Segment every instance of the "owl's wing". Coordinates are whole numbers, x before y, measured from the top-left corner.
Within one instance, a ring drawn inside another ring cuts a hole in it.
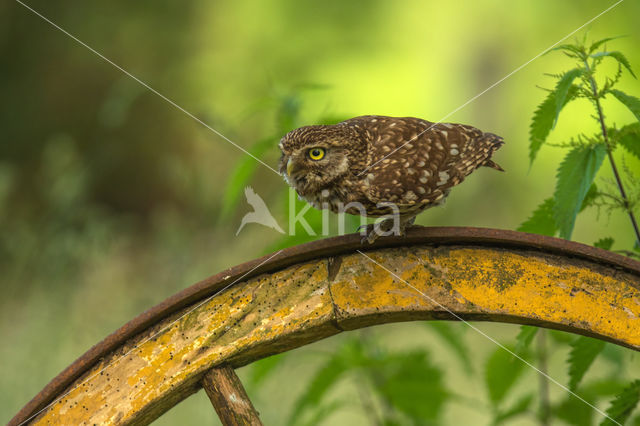
[[[466,176],[482,165],[492,166],[490,158],[494,151],[503,144],[502,138],[467,125],[443,123],[436,124],[416,118],[395,118],[370,116],[368,129],[371,134],[368,164],[369,168],[365,173],[369,188],[369,198],[374,203],[391,202],[401,205],[426,205],[437,202],[446,196],[451,188],[463,181]]]

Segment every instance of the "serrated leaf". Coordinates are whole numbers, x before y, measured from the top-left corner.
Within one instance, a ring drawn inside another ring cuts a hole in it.
[[[617,62],[625,67],[634,78],[636,77],[631,68],[631,66],[627,58],[620,52],[616,51],[610,52],[599,52],[595,54],[591,55],[591,57],[596,58],[606,57],[610,57],[614,58]]]
[[[610,129],[609,132],[610,138],[622,146],[631,154],[640,159],[640,123],[636,122],[625,126],[619,129]]]
[[[582,52],[580,48],[574,45],[568,44],[562,44],[564,45],[559,45],[553,48],[544,53],[546,54],[553,51],[564,51],[573,53],[579,56],[583,53]]]
[[[606,418],[599,424],[602,426],[607,426],[617,424],[624,424],[625,422],[630,416],[640,400],[640,380],[635,380],[619,394],[615,398],[611,403],[610,407],[606,411],[608,418]]]
[[[578,426],[592,425],[595,412],[592,407],[588,405],[573,395],[567,393],[566,398],[556,405],[552,407],[552,411],[555,417],[562,420],[571,425]],[[598,399],[617,394],[624,388],[624,384],[621,385],[618,381],[607,379],[602,380],[592,381],[587,383],[582,386],[579,393],[581,397],[591,404],[596,405]]]
[[[594,51],[600,46],[608,41],[614,40],[622,37],[624,36],[617,36],[615,37],[610,37],[606,38],[593,42],[589,49],[589,53],[593,52]]]
[[[518,334],[516,337],[516,344],[514,350],[515,353],[520,356],[523,356],[525,353],[539,330],[538,327],[532,326],[522,325]]]
[[[605,345],[604,341],[599,340],[583,336],[579,337],[571,343],[571,349],[568,360],[569,368],[569,388],[574,391],[581,380],[598,355],[603,349]]]
[[[470,356],[470,352],[464,340],[459,333],[458,333],[452,328],[453,324],[441,321],[431,321],[426,323],[427,327],[431,330],[447,344],[452,349],[454,353],[459,359],[464,368],[467,373],[472,373],[473,369]]]
[[[570,239],[574,226],[576,217],[599,169],[606,153],[606,148],[602,144],[586,146],[579,146],[571,150],[560,165],[557,174],[557,181],[554,195],[553,216],[561,238]]]
[[[640,121],[640,99],[630,95],[629,95],[619,90],[613,89],[609,91],[633,113],[636,118]]]
[[[613,245],[614,241],[615,240],[611,237],[605,237],[607,238],[602,238],[595,242],[593,245],[595,247],[607,250],[610,250]]]
[[[553,199],[548,197],[542,204],[538,206],[529,219],[522,223],[517,229],[517,231],[537,234],[542,235],[554,236],[557,230],[553,216]]]
[[[580,212],[581,212],[585,209],[593,204],[593,203],[597,198],[599,194],[597,187],[595,183],[593,183],[590,187],[584,199],[580,208]]]
[[[234,210],[244,194],[244,188],[248,185],[256,170],[260,167],[260,163],[250,156],[243,156],[234,169],[225,187],[225,191],[222,198],[222,208],[220,214],[220,220],[226,220]],[[277,138],[273,137],[269,137],[262,140],[253,145],[248,151],[256,157],[261,158],[267,151],[267,150],[276,146]]]
[[[493,420],[493,425],[502,425],[505,421],[518,416],[524,414],[528,411],[532,401],[533,401],[533,395],[529,394],[517,400],[511,407],[504,411],[498,412],[495,416]]]
[[[389,355],[377,361],[370,366],[374,369],[372,373],[376,375],[376,389],[391,406],[411,419],[414,424],[426,424],[437,423],[449,394],[444,385],[443,375],[442,371],[431,363],[426,353],[422,351]]]
[[[496,406],[500,404],[509,391],[517,381],[523,371],[524,363],[502,348],[498,347],[492,354],[487,361],[485,371],[485,381],[491,402]]]
[[[552,339],[554,341],[561,344],[568,344],[572,342],[575,338],[575,335],[573,334],[562,331],[556,330],[547,330],[549,335]]]
[[[555,93],[555,115],[552,128],[554,128],[557,122],[560,112],[567,102],[568,102],[567,97],[569,90],[572,86],[574,79],[580,77],[584,72],[584,70],[580,68],[575,68],[567,72],[566,72],[558,82],[554,91]]]
[[[344,360],[341,352],[337,352],[320,368],[316,372],[308,384],[304,393],[298,399],[295,404],[292,412],[289,418],[288,424],[292,425],[296,423],[305,410],[318,405],[323,397],[332,386],[336,384],[349,369],[350,367]]]
[[[593,418],[594,410],[588,405],[573,395],[569,394],[566,399],[563,400],[551,409],[554,417],[564,421],[568,424],[574,426],[578,426],[593,425]]]
[[[547,96],[543,102],[539,105],[534,113],[530,126],[529,133],[529,138],[530,142],[529,151],[530,165],[532,164],[539,150],[546,140],[550,132],[554,125],[556,106],[556,92],[552,91]],[[578,91],[578,87],[572,84],[565,98],[565,105],[574,98]]]

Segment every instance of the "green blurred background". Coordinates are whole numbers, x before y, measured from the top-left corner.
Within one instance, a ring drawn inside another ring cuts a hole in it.
[[[6,421],[62,369],[117,327],[186,286],[232,265],[263,255],[282,242],[280,233],[250,224],[236,237],[235,232],[248,208],[239,189],[230,180],[247,161],[245,154],[19,4],[10,0],[0,3],[0,269],[0,366],[0,421]],[[62,3],[30,0],[27,4],[241,146],[254,151],[275,168],[278,159],[277,138],[295,126],[366,114],[410,116],[439,120],[615,2],[575,0],[470,1],[234,1],[70,1]],[[446,119],[467,124],[502,135],[507,143],[494,157],[508,173],[480,170],[455,190],[445,206],[420,215],[418,224],[516,228],[542,200],[551,195],[561,151],[546,146],[530,171],[527,154],[529,118],[546,94],[536,86],[549,87],[551,80],[543,74],[570,69],[571,61],[559,54],[542,56]],[[248,388],[267,424],[280,424],[316,366],[344,337],[338,337],[295,351],[276,378]],[[388,347],[427,347],[445,375],[447,386],[485,401],[483,383],[471,382],[421,324],[398,324],[373,329],[373,336]],[[627,0],[575,35],[596,39],[626,34],[614,46],[626,54],[635,70],[640,73],[640,1]],[[618,246],[630,247],[634,241],[623,213],[600,214],[594,208],[579,216],[573,238],[589,244],[604,236],[613,236]],[[284,226],[287,222],[283,179],[259,165],[248,180]],[[218,420],[202,391],[161,417],[157,424],[201,424]],[[578,130],[590,133],[598,130],[587,102],[569,105],[549,140],[560,143]],[[471,405],[447,408],[442,424],[484,423],[491,417]],[[493,345],[469,330],[464,335],[473,350],[473,362],[481,366]],[[327,424],[366,424],[366,417],[356,406],[335,414]],[[500,339],[512,339],[518,327],[496,324],[477,324],[485,332]],[[626,124],[634,118],[624,107],[605,101],[608,121]],[[625,76],[619,88],[639,97],[640,82]],[[563,378],[564,351],[553,357],[551,371]],[[354,392],[345,384],[337,393],[349,401]],[[239,370],[242,378],[250,374],[249,367]]]

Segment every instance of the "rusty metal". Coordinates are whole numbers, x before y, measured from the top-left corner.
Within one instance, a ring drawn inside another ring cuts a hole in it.
[[[321,240],[286,249],[270,259],[266,256],[223,271],[182,291],[143,313],[93,347],[56,377],[39,393],[11,420],[10,424],[17,425],[29,419],[49,404],[75,381],[128,340],[188,306],[205,299],[241,277],[244,282],[265,273],[272,273],[302,262],[330,257],[336,259],[345,254],[360,250],[372,251],[390,247],[432,246],[498,247],[504,249],[552,254],[580,262],[587,261],[591,264],[613,269],[640,278],[640,263],[628,258],[607,251],[560,239],[502,230],[471,228],[434,228],[412,227],[406,237],[383,237],[370,246],[360,245],[360,235],[355,234]],[[636,290],[640,289],[637,279],[628,284]],[[338,274],[341,266],[333,266],[333,278]],[[471,314],[470,319],[483,319],[480,313],[475,317]],[[323,337],[332,334],[333,330],[325,330]],[[198,387],[191,387],[188,392],[194,392]],[[397,320],[408,319],[400,315]],[[357,320],[352,326],[358,327]],[[627,343],[626,346],[638,348]],[[550,325],[541,321],[541,325]],[[348,323],[345,319],[345,328]]]

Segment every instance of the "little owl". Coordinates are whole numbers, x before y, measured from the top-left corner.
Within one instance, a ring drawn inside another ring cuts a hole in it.
[[[360,116],[332,125],[305,126],[286,133],[279,145],[282,152],[279,169],[289,185],[294,188],[299,196],[318,209],[328,208],[332,211],[376,217],[396,215],[401,233],[412,224],[416,215],[428,208],[442,204],[452,188],[481,165],[502,171],[501,167],[491,160],[491,155],[504,144],[503,138],[467,125],[444,123],[434,123],[413,117]],[[366,238],[371,244],[382,231],[388,231],[394,222],[392,216],[373,226]]]

